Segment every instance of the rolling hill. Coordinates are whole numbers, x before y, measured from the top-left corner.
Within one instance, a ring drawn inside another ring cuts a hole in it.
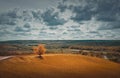
[[[73,54],[45,54],[47,55],[43,55],[43,59],[38,58],[36,55],[23,55],[12,57],[12,58],[0,61],[0,78],[120,78],[120,64],[119,64],[102,59],[99,58],[86,56]]]

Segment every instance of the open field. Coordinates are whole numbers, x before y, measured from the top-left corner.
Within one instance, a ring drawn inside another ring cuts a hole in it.
[[[68,41],[48,41],[33,41],[29,40],[23,41],[19,40],[21,41],[10,41],[0,42],[0,78],[120,78],[120,41],[95,41]],[[39,44],[45,44],[46,50],[47,50],[45,55],[43,55],[43,59],[38,58],[37,55],[33,55],[33,49],[31,49]]]
[[[120,64],[119,64],[102,59],[98,59],[100,58],[86,56],[73,54],[45,54],[47,55],[43,55],[44,59],[37,58],[36,55],[24,55],[18,56],[8,59],[1,61],[0,62],[0,78],[120,78]]]
[[[46,49],[47,49],[46,53],[49,54],[60,54],[58,53],[67,54],[79,54],[89,56],[102,58],[112,61],[119,63],[120,63],[120,40],[16,40],[14,41],[6,41],[0,42],[0,56],[18,55],[22,55],[31,54],[33,53],[32,47],[35,46],[37,46],[39,44],[45,44]]]

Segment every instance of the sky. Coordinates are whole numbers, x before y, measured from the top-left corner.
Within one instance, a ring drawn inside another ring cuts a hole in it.
[[[0,0],[0,41],[13,40],[120,40],[120,0]]]

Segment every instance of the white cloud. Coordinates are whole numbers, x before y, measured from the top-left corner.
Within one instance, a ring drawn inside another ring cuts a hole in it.
[[[73,0],[67,0],[62,2],[64,4],[62,5],[59,4],[59,7],[60,6],[66,5],[67,7],[63,9],[62,6],[61,8],[55,7],[43,10],[39,9],[38,10],[28,9],[24,9],[16,8],[12,10],[0,14],[0,36],[1,36],[0,40],[14,39],[38,39],[36,40],[41,39],[49,40],[51,39],[53,40],[60,39],[58,40],[63,39],[65,40],[70,39],[76,40],[75,39],[79,40],[80,39],[120,39],[120,36],[119,31],[120,33],[119,19],[118,17],[120,16],[117,11],[115,12],[116,16],[115,17],[117,18],[111,17],[111,20],[107,19],[109,18],[109,14],[108,16],[102,15],[100,15],[106,13],[105,8],[104,10],[102,6],[100,6],[104,3],[100,4],[99,3],[92,5],[94,2],[95,4],[94,0],[90,2],[87,0],[75,0],[73,3]],[[94,14],[94,11],[97,11],[101,13]],[[116,8],[118,7],[114,5],[113,7]],[[106,2],[105,4],[110,4]],[[83,13],[83,17],[81,16]],[[63,10],[63,11],[60,10],[64,9]],[[102,18],[101,16],[102,16],[104,17]]]

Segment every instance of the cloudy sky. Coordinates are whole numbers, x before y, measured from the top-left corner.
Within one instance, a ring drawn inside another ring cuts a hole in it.
[[[9,40],[97,40],[120,40],[120,0],[0,0],[0,41]]]

